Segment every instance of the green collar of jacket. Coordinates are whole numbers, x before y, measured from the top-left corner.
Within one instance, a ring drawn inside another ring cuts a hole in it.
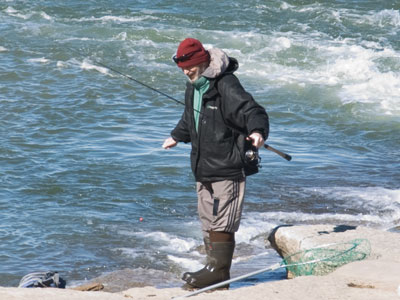
[[[202,98],[204,94],[208,89],[210,84],[210,82],[207,78],[203,76],[199,78],[194,82],[192,84],[194,88],[193,109],[194,113],[194,117],[196,128],[196,132],[198,129],[199,119],[202,103]]]

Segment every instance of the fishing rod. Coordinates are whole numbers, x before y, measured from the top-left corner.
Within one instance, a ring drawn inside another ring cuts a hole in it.
[[[145,83],[134,78],[133,77],[118,70],[97,60],[93,60],[94,63],[123,77],[130,80],[151,90],[181,105],[185,106],[185,103],[159,90]],[[291,156],[283,152],[278,150],[267,144],[264,144],[264,148],[277,154],[288,161],[289,161],[293,158]],[[66,47],[68,49],[82,57],[87,58],[83,54],[72,48]],[[232,130],[242,135],[247,136],[247,135],[240,131],[226,124],[224,124]],[[197,112],[203,116],[203,113],[193,108],[193,111]],[[257,155],[256,153],[252,153],[250,155]]]

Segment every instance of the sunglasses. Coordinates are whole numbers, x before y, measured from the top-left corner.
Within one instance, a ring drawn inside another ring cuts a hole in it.
[[[194,51],[183,55],[179,57],[178,58],[175,54],[172,59],[173,59],[173,60],[177,65],[180,62],[184,62],[188,60],[196,53],[202,51],[201,49]]]

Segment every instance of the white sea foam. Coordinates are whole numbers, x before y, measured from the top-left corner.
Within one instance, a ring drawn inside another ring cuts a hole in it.
[[[167,258],[175,263],[185,270],[192,271],[194,271],[200,269],[204,266],[200,261],[195,260],[192,258],[187,258],[179,257],[172,255],[168,255]]]
[[[347,199],[352,200],[350,206],[351,208],[355,204],[362,207],[370,206],[370,208],[375,209],[391,209],[395,210],[400,209],[400,190],[393,189],[395,190],[388,189],[381,187],[333,187],[329,188],[319,188],[309,189],[310,191],[328,196],[332,198],[339,199]]]
[[[390,49],[385,49],[382,51],[366,48],[360,45],[353,45],[345,43],[336,46],[320,47],[333,57],[329,60],[325,70],[318,68],[317,73],[331,85],[341,85],[341,89],[339,95],[344,104],[353,103],[373,103],[382,110],[385,114],[396,114],[400,113],[400,96],[399,92],[400,88],[400,70],[384,72],[379,69],[379,60],[386,59],[396,59],[400,60],[400,54]]]
[[[303,6],[305,5],[300,5],[299,8],[295,7],[294,7],[296,11],[300,12],[301,13],[305,13],[319,11],[323,11],[324,9],[324,7],[320,4],[316,3],[314,4],[309,5]]]
[[[160,231],[146,232],[141,231],[139,232],[135,232],[120,230],[119,229],[118,234],[133,236],[148,240],[153,240],[158,245],[157,248],[162,251],[168,253],[167,258],[184,269],[193,271],[202,267],[202,262],[204,255],[202,255],[197,251],[193,251],[193,248],[198,245],[198,242],[191,238],[180,238],[175,235]],[[139,257],[141,254],[134,249],[126,248],[114,249],[120,251],[125,255],[135,258]],[[148,259],[153,259],[152,257],[148,257]],[[186,257],[189,253],[190,257]]]
[[[400,52],[390,44],[390,35],[397,34],[400,24],[400,10],[390,10],[374,11],[361,15],[354,10],[342,8],[335,11],[326,10],[324,5],[316,4],[296,6],[289,6],[282,2],[283,8],[301,13],[320,12],[322,18],[327,18],[339,26],[347,27],[346,23],[352,23],[358,27],[361,23],[370,26],[379,26],[385,31],[388,38],[382,37],[373,41],[360,38],[334,38],[330,35],[318,30],[306,21],[293,24],[296,29],[292,31],[263,33],[257,31],[237,32],[213,32],[223,40],[230,40],[231,49],[225,49],[228,54],[239,59],[240,65],[238,73],[243,74],[258,81],[264,80],[276,86],[297,85],[301,88],[314,85],[334,87],[338,98],[342,101],[343,105],[356,104],[355,112],[368,112],[372,114],[400,115]]]
[[[137,23],[148,19],[153,20],[157,19],[156,17],[147,15],[143,15],[145,16],[133,17],[114,16],[110,16],[94,17],[95,16],[89,17],[85,17],[78,19],[77,19],[73,21],[84,22],[95,22],[100,21],[104,23],[110,22],[119,23]]]
[[[149,46],[152,47],[157,48],[157,43],[156,43],[153,41],[149,39],[141,39],[137,41],[136,40],[135,45],[147,47]],[[147,54],[148,56],[148,53]]]
[[[65,68],[69,65],[68,64],[62,61],[57,61],[56,65],[58,69],[59,68]]]
[[[53,18],[44,12],[40,12],[41,17],[49,21],[53,20]]]
[[[17,10],[12,7],[8,7],[3,11],[6,13],[11,16],[19,18],[26,20],[30,18],[32,15],[32,13],[28,14],[23,14],[21,13]]]
[[[289,4],[288,3],[283,1],[280,6],[280,9],[285,10],[289,9],[290,8],[294,8],[294,6]]]
[[[278,225],[283,224],[313,224],[318,223],[335,224],[344,223],[357,225],[361,224],[382,229],[388,229],[397,225],[400,218],[400,190],[396,189],[392,190],[380,187],[335,187],[333,188],[314,188],[304,189],[305,193],[311,196],[319,195],[331,199],[335,206],[343,206],[348,209],[361,209],[366,212],[362,214],[328,213],[318,214],[312,213],[290,212],[256,212],[246,213],[243,218],[237,237],[237,241],[256,245],[264,240],[264,236],[268,235],[271,230]],[[258,235],[263,238],[257,239]]]
[[[115,36],[116,41],[117,40],[125,41],[127,37],[127,33],[126,32],[122,32],[118,34]]]
[[[8,14],[17,14],[15,13],[19,12],[12,7],[11,6],[7,7],[4,11],[5,12]]]
[[[354,21],[357,23],[361,23],[361,24],[365,23],[378,26],[381,27],[385,27],[390,26],[396,28],[400,27],[400,11],[398,10],[390,9],[392,10],[386,9],[384,10],[365,15],[362,17]]]
[[[238,73],[261,80],[272,81],[275,86],[296,85],[303,87],[307,85],[314,85],[336,87],[338,91],[337,95],[344,105],[351,103],[362,103],[374,104],[372,113],[400,115],[400,52],[389,47],[385,47],[377,43],[350,39],[338,40],[331,40],[318,32],[304,34],[289,32],[287,33],[274,33],[270,38],[258,33],[253,35],[237,33],[235,39],[242,39],[244,44],[250,43],[254,46],[251,54],[226,50],[230,55],[238,57],[242,63]]]
[[[44,11],[36,12],[33,11],[29,13],[23,13],[10,6],[3,11],[6,13],[11,16],[19,18],[26,20],[29,19],[34,16],[39,15],[44,19],[50,21],[51,21],[54,19],[45,12]]]
[[[188,252],[198,244],[194,239],[189,238],[185,239],[163,232],[158,231],[152,232],[128,232],[120,231],[119,234],[127,234],[133,236],[137,236],[142,238],[151,239],[162,245],[160,248],[161,250],[165,250],[168,252],[174,252],[181,253]]]
[[[255,237],[265,234],[269,232],[279,224],[273,219],[265,218],[264,216],[257,213],[250,213],[246,214],[241,222],[241,225],[239,229],[239,234],[235,236],[237,243],[258,244],[259,240]]]
[[[380,216],[368,214],[343,214],[331,213],[317,214],[311,213],[289,212],[281,212],[250,213],[249,213],[246,218],[254,218],[256,221],[252,224],[246,224],[245,218],[243,221],[238,236],[244,231],[246,231],[243,227],[249,226],[253,227],[257,226],[263,229],[259,230],[267,234],[275,227],[282,224],[311,224],[318,223],[335,224],[343,222],[354,224],[359,224],[361,223],[376,226],[387,225],[383,228],[392,228],[393,220],[390,222],[385,222]],[[244,239],[250,241],[253,239],[248,237]],[[274,227],[270,225],[274,223]]]
[[[362,103],[373,103],[378,104],[383,112],[388,115],[398,115],[400,112],[400,75],[389,71],[388,73],[380,74],[369,79],[364,82],[362,82],[351,84],[343,84],[342,90],[339,94],[344,104],[357,102]]]
[[[272,48],[277,52],[281,51],[282,50],[288,49],[290,48],[292,44],[290,39],[286,37],[276,37],[272,43]]]
[[[67,38],[63,40],[64,42],[71,41],[96,41],[96,39],[85,37],[77,38],[79,37],[74,37],[70,38]]]
[[[0,52],[4,52],[9,50],[8,49],[4,47],[0,46]]]
[[[168,243],[167,245],[160,248],[160,249],[169,251],[180,252],[184,252],[191,251],[189,250],[196,246],[196,242],[192,239],[186,240],[180,238],[174,237],[172,238],[164,241]]]
[[[85,60],[81,63],[80,67],[85,70],[95,70],[103,74],[109,74],[109,70],[107,68],[95,65],[86,60]]]
[[[396,189],[392,190],[381,187],[333,187],[329,188],[316,188],[307,190],[310,193],[314,193],[318,195],[322,195],[335,201],[336,205],[340,205],[344,207],[362,209],[369,213],[361,216],[360,220],[369,223],[371,223],[379,227],[388,228],[398,225],[397,223],[400,218],[400,190]],[[356,216],[358,220],[360,216]]]
[[[135,249],[129,248],[117,248],[114,250],[119,251],[121,251],[123,255],[129,256],[130,257],[134,259],[139,257],[140,255]],[[147,257],[149,258],[148,255]]]
[[[28,62],[37,63],[41,63],[45,64],[49,62],[49,59],[47,59],[43,57],[39,58],[36,58],[28,59]]]

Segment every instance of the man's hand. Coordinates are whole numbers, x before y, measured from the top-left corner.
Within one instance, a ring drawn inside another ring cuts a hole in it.
[[[167,138],[164,142],[162,146],[165,149],[169,149],[176,146],[179,143],[176,141],[171,137],[170,137],[168,138]]]
[[[247,136],[247,140],[251,140],[252,141],[252,145],[258,148],[259,148],[263,146],[265,141],[264,140],[263,136],[259,133],[257,132],[253,132],[248,138]]]

